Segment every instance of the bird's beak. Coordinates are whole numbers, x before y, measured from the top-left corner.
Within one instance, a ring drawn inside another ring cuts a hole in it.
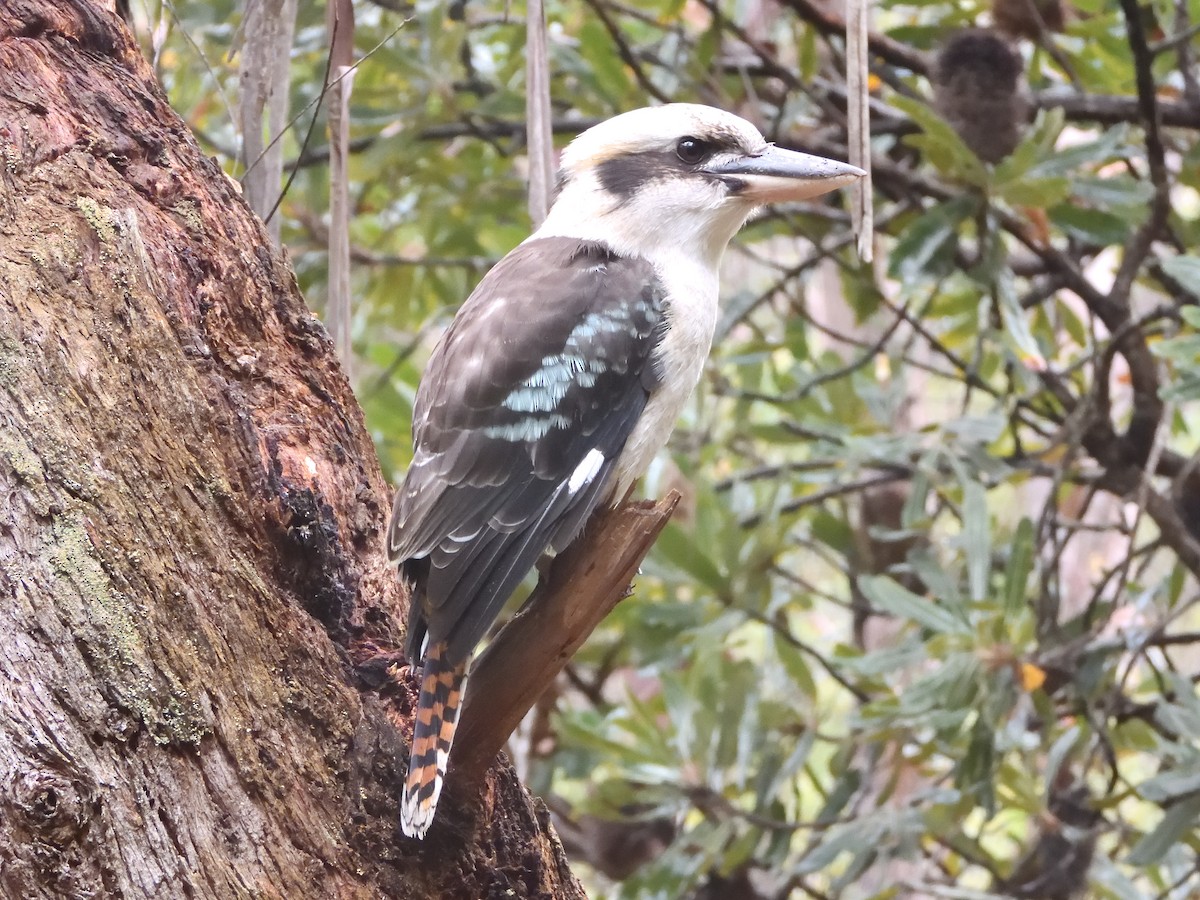
[[[731,179],[735,184],[736,195],[757,204],[805,200],[851,184],[866,173],[854,166],[825,158],[779,148],[772,145],[758,153],[720,162],[707,170],[713,174]]]

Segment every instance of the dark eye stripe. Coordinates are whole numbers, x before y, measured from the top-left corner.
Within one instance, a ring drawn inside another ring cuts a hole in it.
[[[684,136],[665,149],[646,150],[624,153],[604,160],[596,165],[596,174],[604,190],[623,201],[627,200],[650,182],[675,177],[697,177],[695,167],[716,153],[724,151],[739,153],[749,152],[733,137],[718,133],[712,139]],[[704,148],[703,157],[691,163],[680,156],[678,144],[688,140],[695,141]]]

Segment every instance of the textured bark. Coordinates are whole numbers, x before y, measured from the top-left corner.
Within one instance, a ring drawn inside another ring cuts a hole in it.
[[[541,806],[529,798],[506,765],[492,768],[479,804],[447,807],[444,819],[423,844],[399,837],[395,822],[412,694],[392,648],[401,646],[403,597],[380,552],[388,495],[357,406],[323,328],[304,307],[289,269],[228,178],[205,156],[170,108],[118,17],[84,0],[3,0],[0,13],[0,894],[7,897],[582,897]]]

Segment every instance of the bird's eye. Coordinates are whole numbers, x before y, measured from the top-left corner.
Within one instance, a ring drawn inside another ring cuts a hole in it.
[[[679,159],[686,164],[695,165],[705,160],[711,154],[711,146],[703,140],[688,136],[680,139],[676,146],[676,152]]]

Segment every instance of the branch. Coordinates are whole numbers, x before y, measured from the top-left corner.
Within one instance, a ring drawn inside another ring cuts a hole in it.
[[[1040,109],[1062,109],[1066,119],[1072,121],[1087,121],[1101,124],[1136,123],[1141,117],[1139,97],[1130,96],[1114,96],[1082,94],[1057,89],[1034,93],[1034,106]],[[1200,129],[1200,107],[1187,102],[1177,101],[1166,101],[1159,99],[1158,106],[1162,124],[1169,127]]]
[[[1068,120],[1113,124],[1139,121],[1138,97],[1068,94],[1058,91],[1045,91],[1035,94],[1034,103],[1039,109],[1061,108]],[[498,139],[510,138],[520,140],[525,130],[525,122],[516,120],[486,119],[478,121],[457,121],[428,126],[416,134],[419,141],[444,141],[464,136]],[[1188,103],[1159,100],[1158,106],[1163,126],[1200,129],[1200,109]],[[330,152],[328,145],[309,149],[284,164],[285,171],[327,163]],[[572,116],[553,119],[551,129],[557,135],[574,135],[601,121],[594,118],[580,118]],[[378,133],[352,139],[349,144],[350,153],[357,153],[369,149],[382,138],[395,134],[397,129],[389,126]],[[226,155],[234,155],[231,150],[206,137],[209,143]],[[771,69],[769,74],[778,75],[777,70]]]
[[[781,505],[777,509],[770,511],[770,515],[779,516],[790,514],[806,507],[849,494],[861,492],[875,486],[911,478],[911,474],[896,466],[893,470],[865,477],[855,481],[838,484],[819,490]],[[755,528],[768,516],[767,512],[758,512],[741,519],[738,524],[743,528]],[[784,422],[785,429],[789,424]]]
[[[499,260],[499,256],[426,256],[382,253],[351,243],[349,252],[351,261],[364,266],[403,266],[437,268],[463,268],[482,273],[494,266]],[[305,252],[326,252],[329,236],[329,228],[319,215],[307,208],[303,207],[295,209],[294,218],[312,240],[312,244],[298,239],[289,241],[289,250],[297,257]]]
[[[1155,193],[1147,219],[1125,244],[1122,261],[1109,294],[1110,302],[1121,309],[1124,319],[1128,320],[1131,288],[1155,242],[1166,223],[1170,208],[1170,181],[1165,162],[1153,70],[1153,57],[1149,49],[1136,0],[1121,0],[1129,43],[1135,65],[1140,119],[1144,132],[1148,166]],[[1160,396],[1157,363],[1140,332],[1125,336],[1120,350],[1128,363],[1133,397],[1133,414],[1122,441],[1123,456],[1136,465],[1142,465],[1150,451],[1164,409]],[[1113,323],[1105,323],[1116,334]]]
[[[1151,488],[1147,492],[1141,506],[1159,530],[1161,541],[1175,552],[1179,560],[1195,577],[1200,578],[1200,541],[1190,533],[1177,507],[1170,500]],[[1130,466],[1119,470],[1109,469],[1101,480],[1101,487],[1118,496],[1139,500],[1138,493],[1143,474],[1140,469]]]
[[[869,51],[891,64],[919,74],[927,76],[930,64],[928,55],[894,39],[878,33],[870,33],[868,40]],[[847,27],[843,17],[827,10],[811,0],[784,0],[784,5],[792,9],[799,17],[813,25],[823,34],[843,36]]]
[[[1164,157],[1164,148],[1159,127],[1160,115],[1153,72],[1153,57],[1148,47],[1140,16],[1141,10],[1136,0],[1121,0],[1126,22],[1127,34],[1135,66],[1138,98],[1138,120],[1144,131],[1150,177],[1155,189],[1155,195],[1148,219],[1125,245],[1122,262],[1109,294],[1116,302],[1127,306],[1129,292],[1146,256],[1166,221],[1170,206],[1170,185]]]
[[[626,40],[618,25],[612,18],[602,4],[594,0],[586,0],[587,4],[596,14],[611,38],[622,61],[628,66],[642,90],[648,95],[665,104],[671,102],[671,98],[656,86],[645,72],[633,49]]]
[[[523,140],[527,124],[522,120],[483,119],[478,121],[473,120],[457,121],[428,126],[417,132],[416,138],[420,141],[448,141],[458,137],[472,136],[484,139],[504,139]],[[573,117],[555,118],[550,125],[552,132],[557,135],[576,135],[602,121],[598,118]],[[330,156],[330,146],[320,146],[303,151],[300,156],[287,161],[283,166],[286,171],[327,163]],[[349,152],[356,153],[367,150],[381,139],[397,134],[399,129],[389,125],[377,133],[352,139],[349,144]]]
[[[478,784],[520,721],[604,617],[630,592],[630,585],[643,560],[680,500],[679,492],[671,491],[664,500],[629,504],[594,515],[582,536],[556,558],[526,603],[474,663],[458,736],[451,755],[456,784]]]

